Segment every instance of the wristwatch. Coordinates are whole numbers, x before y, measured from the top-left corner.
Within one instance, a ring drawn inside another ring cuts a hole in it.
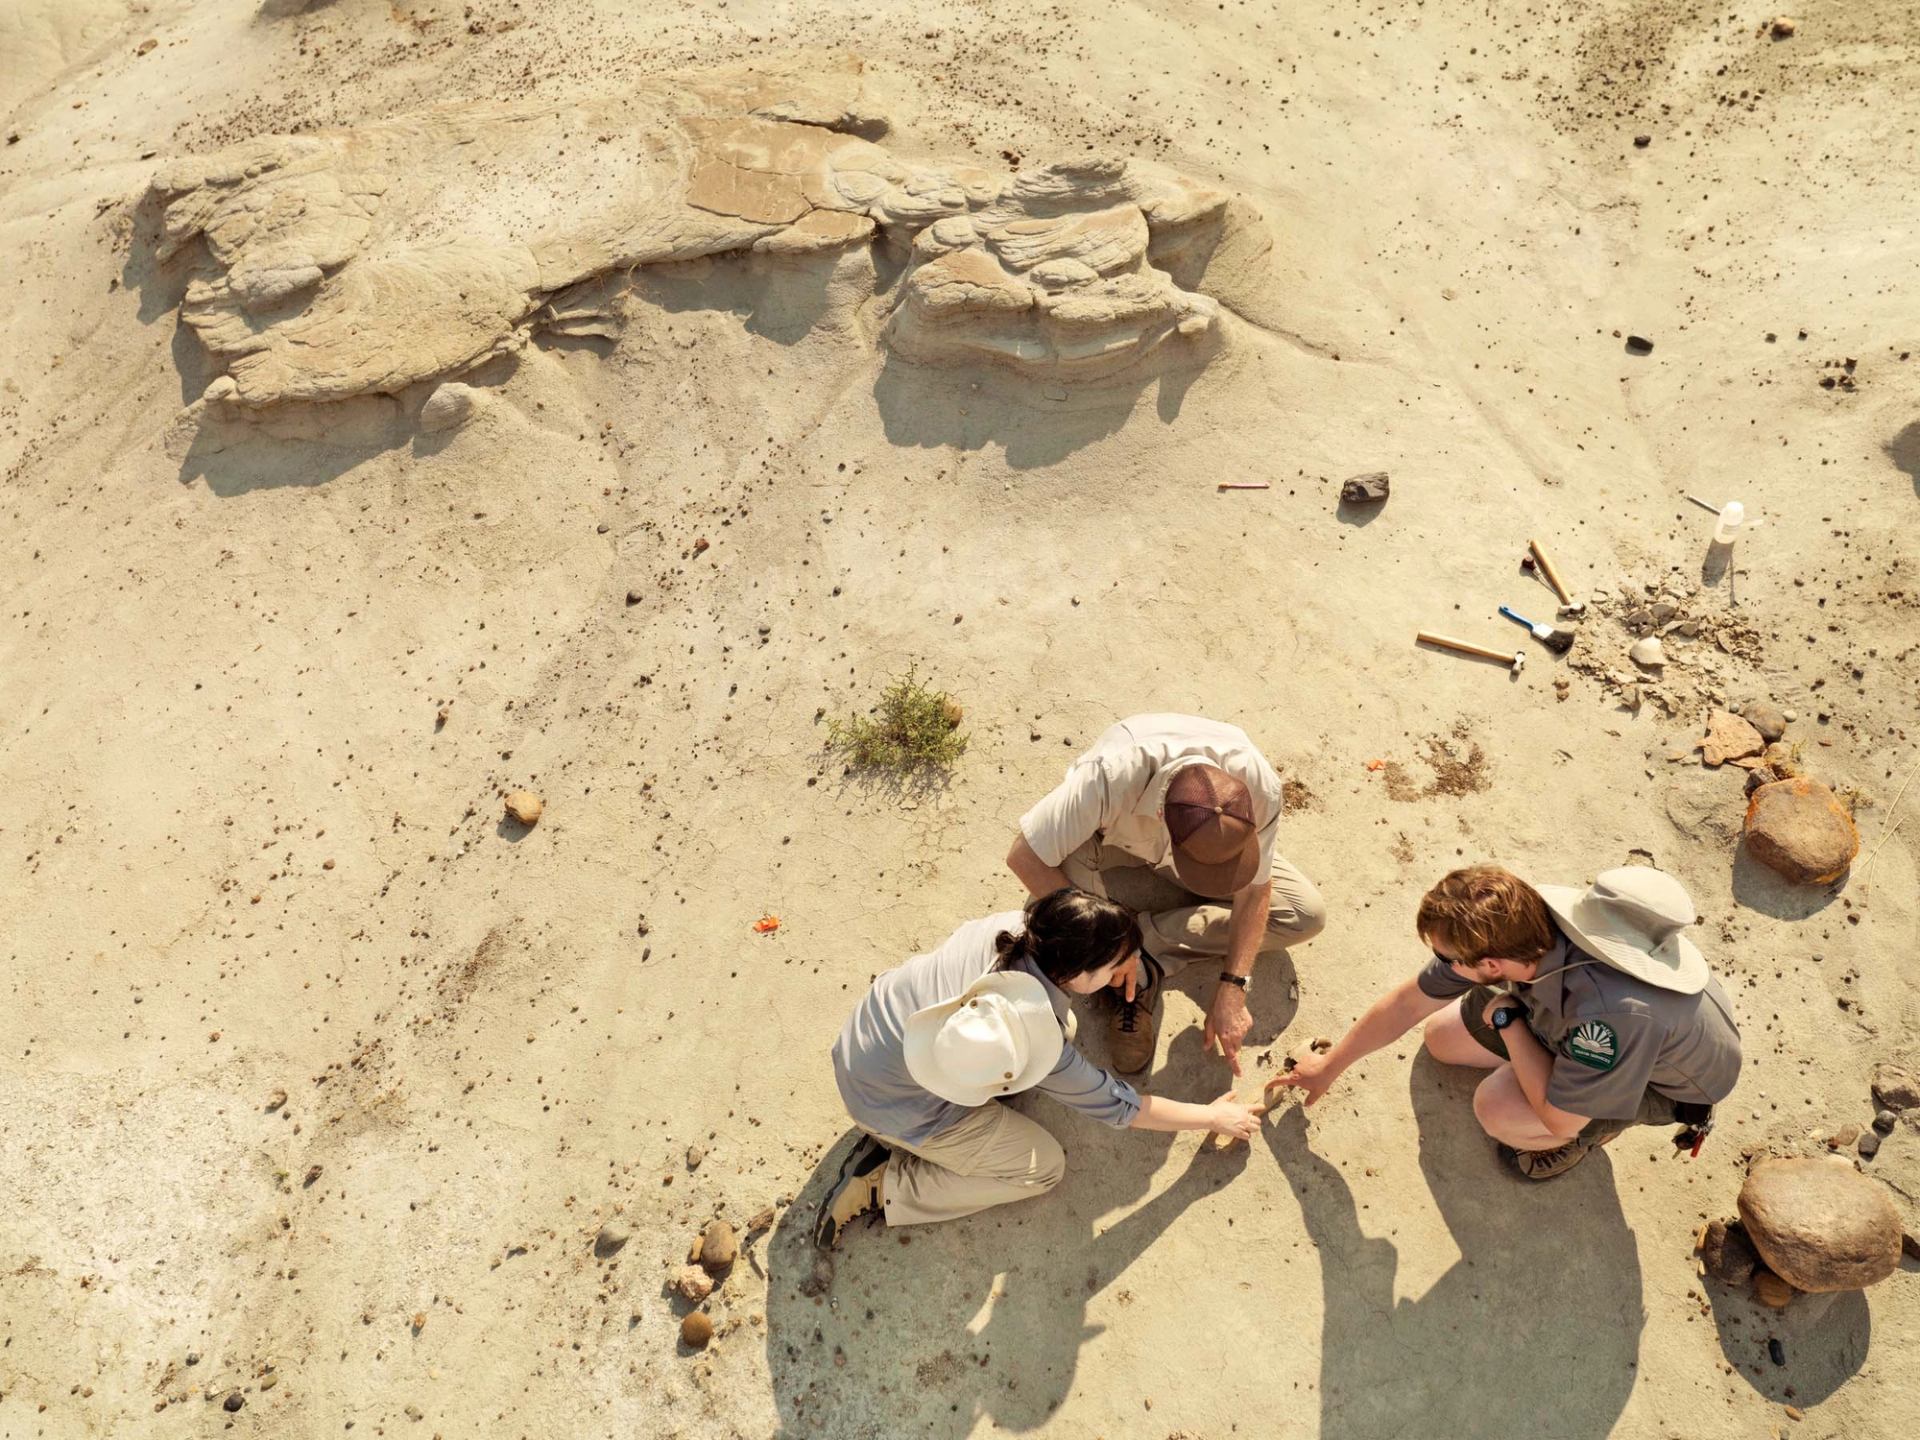
[[[1220,982],[1233,985],[1245,992],[1250,992],[1250,976],[1237,975],[1230,972],[1222,971],[1219,977]]]
[[[1501,1005],[1494,1009],[1491,1016],[1491,1024],[1496,1031],[1503,1031],[1522,1016],[1525,1012],[1517,1006]]]

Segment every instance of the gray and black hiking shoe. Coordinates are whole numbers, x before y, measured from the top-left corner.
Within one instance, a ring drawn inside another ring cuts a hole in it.
[[[814,1225],[814,1241],[817,1248],[827,1251],[835,1247],[845,1227],[853,1220],[864,1214],[877,1213],[883,1204],[882,1185],[886,1165],[892,1151],[870,1135],[863,1135],[843,1163],[838,1180],[822,1201]]]

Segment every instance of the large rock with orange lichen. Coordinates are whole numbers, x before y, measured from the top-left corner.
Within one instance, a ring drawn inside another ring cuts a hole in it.
[[[1754,793],[1747,811],[1743,832],[1747,849],[1755,859],[1796,884],[1828,883],[1845,872],[1860,849],[1859,833],[1851,817],[1826,785],[1801,777],[1760,786]]]

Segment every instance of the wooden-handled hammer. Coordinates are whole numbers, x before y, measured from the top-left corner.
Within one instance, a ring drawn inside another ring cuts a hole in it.
[[[1508,652],[1479,645],[1431,632],[1422,631],[1416,636],[1419,642],[1471,656],[1493,660],[1508,665],[1511,671],[1517,675],[1524,667],[1527,655],[1524,651]]]
[[[1586,610],[1586,602],[1573,600],[1568,590],[1538,541],[1529,539],[1529,549],[1540,571],[1545,577],[1561,603],[1559,613],[1563,617],[1579,617]]]

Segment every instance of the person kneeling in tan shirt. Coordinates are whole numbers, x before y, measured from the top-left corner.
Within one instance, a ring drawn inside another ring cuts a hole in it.
[[[1025,814],[1006,864],[1034,896],[1071,884],[1115,900],[1138,914],[1142,935],[1141,962],[1118,977],[1109,1054],[1119,1074],[1146,1070],[1155,1054],[1154,1010],[1166,978],[1194,960],[1224,962],[1207,1013],[1204,1038],[1241,1074],[1238,1052],[1251,1025],[1245,1001],[1256,959],[1310,939],[1325,927],[1325,906],[1314,884],[1274,849],[1283,800],[1279,776],[1242,729],[1196,716],[1148,713],[1112,725],[1068,770],[1064,781]]]

